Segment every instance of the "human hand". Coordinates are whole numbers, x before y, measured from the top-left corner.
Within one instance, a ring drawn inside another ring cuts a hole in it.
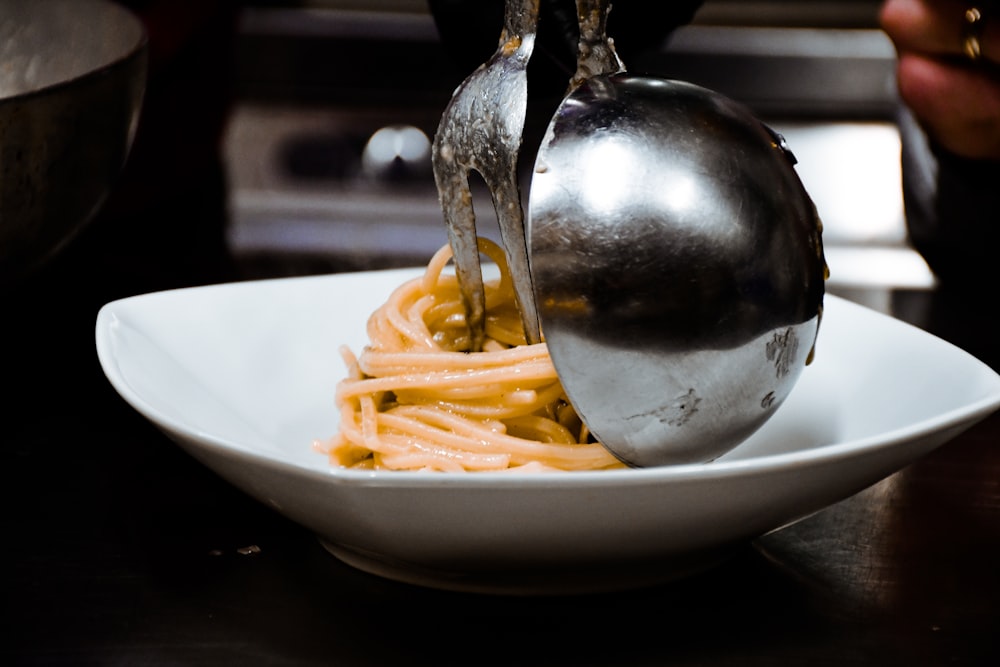
[[[898,54],[897,78],[900,97],[911,110],[931,139],[953,154],[966,158],[1000,160],[1000,4],[992,0],[886,0],[881,8],[880,19],[882,27],[895,44]],[[966,12],[979,11],[978,21],[971,13],[966,19]]]

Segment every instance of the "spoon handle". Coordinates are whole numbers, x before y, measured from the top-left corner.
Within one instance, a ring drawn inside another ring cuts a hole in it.
[[[625,72],[625,67],[614,47],[613,40],[608,37],[606,31],[607,18],[611,8],[609,0],[576,0],[580,36],[578,46],[577,70],[570,83],[571,90],[591,77]]]

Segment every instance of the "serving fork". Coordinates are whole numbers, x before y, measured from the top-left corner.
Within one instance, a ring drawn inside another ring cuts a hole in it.
[[[481,350],[485,334],[485,296],[475,215],[469,181],[471,171],[478,171],[489,190],[496,213],[527,342],[536,344],[541,338],[529,267],[524,219],[517,174],[517,165],[527,109],[527,66],[533,50],[538,22],[539,0],[506,0],[503,28],[496,53],[458,86],[444,111],[432,146],[432,164],[471,337],[472,351]]]

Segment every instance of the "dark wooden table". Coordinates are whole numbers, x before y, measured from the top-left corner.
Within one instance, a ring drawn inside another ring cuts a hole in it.
[[[3,444],[3,616],[0,664],[11,665],[663,665],[1000,665],[1000,414],[995,414],[934,453],[863,492],[789,528],[752,543],[718,568],[676,583],[633,592],[580,597],[510,598],[448,593],[396,584],[356,571],[329,556],[311,534],[233,488],[177,448],[119,399],[101,374],[92,347],[96,308],[109,294],[54,277],[5,296]],[[1000,332],[989,315],[939,293],[912,292],[893,295],[894,313],[962,346],[997,368],[1000,361]]]

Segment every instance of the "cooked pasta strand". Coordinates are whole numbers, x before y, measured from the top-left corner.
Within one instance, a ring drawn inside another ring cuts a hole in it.
[[[479,247],[500,269],[499,279],[486,282],[487,339],[482,352],[469,352],[469,334],[456,278],[444,270],[452,257],[448,245],[434,255],[422,276],[399,286],[366,323],[369,342],[357,357],[347,348],[340,349],[347,371],[334,396],[341,413],[341,428],[333,438],[315,444],[335,465],[366,469],[429,470],[446,472],[500,470],[536,471],[602,469],[623,466],[598,443],[593,441],[566,396],[544,343],[526,345],[502,248],[482,238]]]

